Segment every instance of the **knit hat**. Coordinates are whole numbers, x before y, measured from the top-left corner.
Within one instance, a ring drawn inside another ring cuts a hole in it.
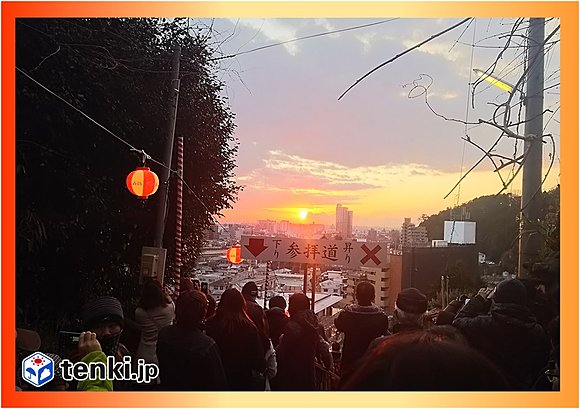
[[[84,305],[81,318],[83,325],[83,329],[87,330],[91,328],[96,324],[107,322],[115,322],[123,326],[124,318],[123,310],[119,300],[111,296],[103,296],[91,301]]]
[[[427,308],[427,299],[425,295],[415,288],[406,288],[399,293],[396,302],[396,307],[405,312],[412,313],[421,314],[426,312]]]
[[[258,293],[258,288],[255,282],[253,281],[249,281],[242,287],[242,291],[241,291],[243,295],[250,295],[256,297],[257,297]]]
[[[526,305],[527,299],[527,291],[525,286],[520,280],[516,279],[509,279],[501,282],[497,285],[494,296],[494,301],[497,303],[508,303],[522,305]]]

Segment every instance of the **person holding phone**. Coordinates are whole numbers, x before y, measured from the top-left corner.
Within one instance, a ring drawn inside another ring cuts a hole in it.
[[[523,283],[517,279],[509,279],[501,282],[494,288],[482,288],[458,313],[452,324],[462,332],[470,345],[489,358],[503,371],[514,390],[530,390],[539,373],[545,366],[549,358],[549,340],[545,331],[527,307],[527,291]]]
[[[97,338],[97,333],[86,331],[79,334],[78,349],[79,354],[82,358],[81,361],[88,364],[92,362],[101,362],[105,364],[107,363],[107,357],[103,352],[100,344]],[[87,379],[83,381],[80,381],[77,385],[77,390],[82,391],[113,391],[113,384],[111,380],[105,379]]]

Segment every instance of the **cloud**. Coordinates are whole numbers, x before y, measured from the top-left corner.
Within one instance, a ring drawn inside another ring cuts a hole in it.
[[[362,33],[357,33],[354,37],[363,44],[363,52],[367,53],[371,50],[373,43],[377,37],[376,32],[366,32]]]
[[[230,19],[234,24],[238,21],[238,25],[256,30],[259,34],[265,37],[272,42],[281,42],[291,40],[298,37],[297,33],[297,29],[289,24],[279,20],[269,18],[265,19],[249,18],[245,18],[243,19]],[[295,56],[299,50],[297,43],[288,43],[283,45],[291,56]]]
[[[435,40],[418,47],[415,51],[422,52],[428,54],[437,56],[441,56],[448,60],[452,62],[456,62],[462,56],[457,48],[452,48],[454,43],[444,42],[438,42]],[[413,39],[408,39],[403,41],[403,45],[408,48],[410,48],[416,45],[428,37],[421,37],[417,35],[413,35]]]
[[[350,167],[333,162],[314,160],[295,155],[290,155],[278,150],[268,151],[268,157],[263,160],[264,167],[253,170],[250,174],[236,178],[239,183],[250,185],[254,188],[272,191],[284,191],[321,197],[334,197],[342,195],[352,195],[357,192],[381,189],[389,186],[391,182],[409,179],[418,176],[437,176],[443,174],[425,165],[412,163],[404,164],[392,164],[373,166],[360,166]]]
[[[327,32],[334,31],[337,29],[330,23],[328,19],[323,18],[319,18],[314,20],[315,24],[324,28]],[[336,38],[340,37],[340,33],[332,33],[334,34],[329,34],[328,37],[332,38]]]

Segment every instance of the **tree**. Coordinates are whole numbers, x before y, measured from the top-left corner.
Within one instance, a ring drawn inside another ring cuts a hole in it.
[[[16,224],[17,228],[16,281],[18,318],[33,324],[78,312],[81,303],[93,294],[114,294],[129,307],[137,296],[139,259],[142,245],[153,245],[153,230],[159,195],[142,201],[131,195],[124,186],[126,175],[141,163],[141,154],[131,151],[130,146],[143,150],[153,158],[146,163],[157,173],[166,135],[171,46],[176,43],[182,46],[180,96],[176,133],[185,139],[184,179],[191,190],[184,186],[183,257],[187,265],[193,263],[201,242],[200,234],[210,222],[211,216],[232,205],[240,188],[233,181],[237,143],[233,135],[233,117],[221,92],[223,86],[216,78],[206,33],[188,28],[187,20],[138,19],[17,19],[16,58],[19,71],[16,78]],[[109,130],[104,129],[33,81],[31,77]],[[166,238],[174,227],[174,213],[169,211]],[[170,255],[168,263],[172,267],[173,243],[165,239]],[[176,183],[173,172],[169,185]],[[169,209],[175,204],[172,195]]]

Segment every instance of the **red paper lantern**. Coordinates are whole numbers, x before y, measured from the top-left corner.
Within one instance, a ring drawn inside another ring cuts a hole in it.
[[[145,199],[156,192],[159,186],[159,181],[158,176],[147,167],[138,167],[126,177],[126,185],[129,191],[140,198]]]
[[[233,264],[238,264],[242,262],[243,260],[241,257],[241,250],[240,245],[234,245],[227,250],[226,255],[227,260],[231,262]]]

